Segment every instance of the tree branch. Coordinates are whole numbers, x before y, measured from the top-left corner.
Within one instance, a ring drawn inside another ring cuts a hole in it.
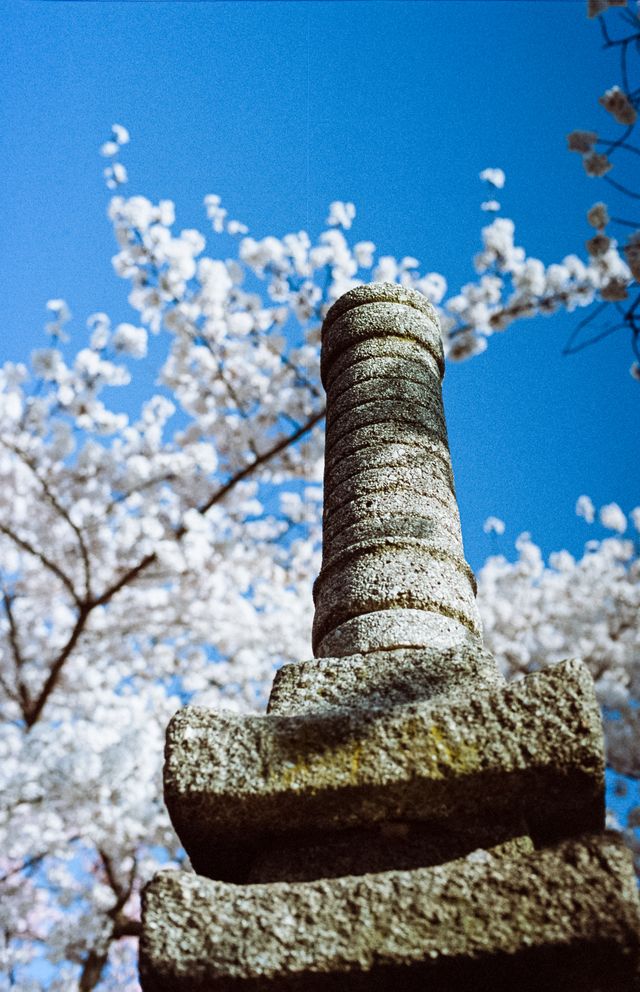
[[[116,902],[107,914],[112,923],[111,933],[104,941],[103,945],[100,949],[92,948],[88,953],[83,965],[78,986],[79,992],[91,992],[98,984],[108,960],[109,949],[111,942],[127,937],[138,937],[141,932],[141,921],[122,915],[122,909],[131,895],[135,873],[135,863],[127,886],[123,886],[116,876],[111,859],[103,849],[98,850],[99,855],[109,884],[116,897]]]
[[[100,848],[98,852],[109,884],[116,897],[117,901],[112,911],[119,911],[129,897],[130,893],[131,885],[127,888],[122,885],[116,875],[111,860],[104,850]]]
[[[131,496],[162,482],[167,482],[174,481],[176,477],[175,473],[169,472],[146,480],[135,486],[118,494],[118,495],[112,498],[105,508],[105,515],[107,515],[113,510],[115,506],[123,502]]]
[[[599,316],[608,305],[607,300],[598,305],[593,311],[580,321],[576,327],[573,330],[563,350],[563,354],[570,354],[575,339],[582,329]]]
[[[131,918],[123,918],[114,926],[113,935],[113,939],[116,940],[128,937],[139,937],[141,934],[142,926],[141,921]]]
[[[55,510],[74,532],[79,547],[84,569],[86,596],[90,597],[90,584],[91,574],[89,554],[80,529],[73,521],[66,509],[51,490],[47,481],[40,474],[32,459],[23,451],[19,448],[2,439],[2,444],[18,456],[21,460],[30,470],[40,485],[47,499]]]
[[[640,194],[637,193],[629,189],[623,185],[617,182],[607,175],[603,175],[601,178],[610,185],[614,188],[628,196],[634,199],[640,200]]]
[[[3,883],[21,872],[37,865],[52,852],[44,851],[25,860],[19,865],[0,876],[0,883]],[[65,842],[70,844],[80,839],[80,834],[75,834]]]
[[[573,355],[590,346],[597,343],[616,331],[621,329],[627,325],[623,321],[604,329],[586,341],[572,347],[566,347],[562,350],[564,355]]]
[[[307,433],[318,423],[322,420],[326,410],[322,408],[292,434],[286,436],[254,459],[251,463],[241,470],[219,489],[203,504],[196,509],[203,515],[214,505],[221,501],[233,488],[259,468],[298,440]],[[184,535],[185,528],[181,527],[177,533],[178,538]]]
[[[35,557],[50,571],[58,578],[68,591],[78,607],[81,601],[75,590],[72,581],[58,565],[50,559],[42,552],[33,547],[29,542],[19,537],[9,528],[5,525],[0,523],[0,532],[4,534],[18,546],[23,550]]]
[[[42,689],[36,699],[32,702],[28,712],[25,716],[25,722],[28,730],[36,723],[48,698],[56,685],[65,662],[73,650],[85,626],[92,607],[86,603],[81,605],[74,627],[66,644],[53,663]]]
[[[19,637],[12,606],[13,600],[9,592],[3,587],[2,591],[3,599],[3,603],[9,626],[9,640],[11,647],[16,673],[16,678],[18,689],[18,700],[22,710],[23,716],[28,712],[30,705],[30,697],[27,688],[22,679],[21,670],[24,664],[24,660],[19,643]]]
[[[95,949],[91,949],[88,953],[83,965],[80,976],[78,986],[79,992],[90,992],[95,989],[99,982],[108,959],[108,944],[104,949],[99,951]]]

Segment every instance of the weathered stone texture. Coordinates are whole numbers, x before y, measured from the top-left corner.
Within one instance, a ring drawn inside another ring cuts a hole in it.
[[[168,729],[165,774],[165,798],[173,823],[197,871],[229,880],[243,880],[245,870],[237,860],[244,850],[246,857],[275,834],[343,829],[395,819],[438,821],[466,817],[468,823],[522,809],[535,830],[560,837],[576,829],[598,829],[602,824],[603,748],[601,724],[590,675],[580,662],[567,662],[516,683],[471,695],[411,703],[386,709],[344,709],[287,717],[239,717],[190,706],[176,713]]]
[[[628,992],[638,967],[640,919],[630,856],[617,836],[588,836],[525,856],[495,857],[484,850],[440,867],[354,876],[305,883],[238,886],[212,881],[187,873],[167,871],[158,874],[144,893],[144,931],[141,943],[141,971],[145,992],[331,992],[384,990],[388,992],[544,992]]]
[[[438,320],[437,313],[427,297],[420,293],[397,284],[387,282],[383,283],[378,282],[359,286],[342,295],[330,308],[325,319],[325,326],[330,326],[346,313],[351,310],[367,304],[386,302],[401,304],[414,308],[426,316],[438,327]],[[443,364],[444,360],[440,332],[433,346],[439,362]],[[330,357],[326,352],[326,342],[323,341],[323,356]],[[331,355],[331,362],[336,357]]]
[[[433,310],[420,294],[384,283],[347,293],[330,311],[323,325],[322,375],[327,391],[327,417],[322,569],[314,586],[315,611],[313,643],[315,655],[325,657],[330,649],[337,655],[351,655],[362,649],[350,638],[353,619],[394,610],[419,610],[453,619],[477,636],[481,629],[475,601],[475,580],[465,560],[452,476],[441,391],[443,360],[439,328]]]
[[[441,377],[444,373],[443,347],[438,321],[434,313],[418,309],[414,304],[420,304],[420,294],[405,289],[405,300],[381,299],[388,294],[388,284],[377,284],[377,298],[363,301],[358,289],[353,291],[350,309],[334,317],[331,309],[323,322],[322,335],[321,376],[326,390],[329,395],[333,385],[347,365],[354,366],[353,355],[359,356],[363,353],[356,351],[365,341],[370,349],[374,340],[382,339],[386,345],[394,338],[406,339],[419,347],[425,353],[420,360],[424,366],[436,369]],[[343,358],[348,351],[349,357]]]

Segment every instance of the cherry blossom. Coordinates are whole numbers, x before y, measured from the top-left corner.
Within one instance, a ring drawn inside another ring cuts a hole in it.
[[[581,495],[578,499],[576,505],[576,514],[584,518],[587,523],[592,523],[595,518],[595,507],[590,497],[586,495]]]
[[[504,171],[499,168],[487,168],[480,172],[480,179],[483,180],[495,188],[500,189],[504,187],[506,179]]]
[[[485,533],[494,533],[497,535],[502,535],[505,531],[505,522],[499,518],[490,515],[485,521],[483,525],[483,529]]]
[[[566,551],[553,552],[545,562],[541,550],[527,533],[516,539],[517,560],[513,562],[500,555],[488,559],[478,576],[478,601],[483,621],[485,640],[508,678],[515,678],[568,657],[580,657],[592,672],[605,723],[608,766],[622,792],[627,792],[629,781],[640,777],[640,730],[637,702],[640,691],[640,630],[637,619],[640,608],[640,562],[638,542],[616,536],[587,542],[583,556],[576,559]],[[640,807],[632,806],[624,831],[640,873]],[[627,517],[616,503],[601,508],[599,515],[603,525],[622,533],[627,529]],[[581,496],[576,511],[591,524],[596,512],[589,497]],[[637,531],[640,525],[640,508],[636,507],[628,513]]]
[[[625,515],[617,503],[611,503],[601,507],[599,515],[600,521],[606,529],[614,530],[621,534],[627,529],[627,520]]]

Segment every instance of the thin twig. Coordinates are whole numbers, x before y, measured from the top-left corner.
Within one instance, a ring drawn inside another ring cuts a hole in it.
[[[569,349],[570,349],[573,342],[582,329],[595,319],[605,310],[609,303],[605,301],[601,303],[584,318],[583,318],[573,330],[562,353],[567,354],[571,353]]]
[[[610,178],[607,174],[601,177],[601,178],[610,185],[614,188],[628,196],[634,199],[640,200],[640,194],[634,192],[623,185]]]
[[[79,527],[72,520],[69,513],[52,491],[46,479],[41,476],[31,458],[18,447],[11,444],[4,439],[1,439],[3,445],[17,455],[30,470],[40,485],[48,501],[73,531],[77,540],[83,564],[85,579],[85,590],[88,598],[90,594],[91,572],[89,554]]]
[[[562,352],[564,355],[575,354],[589,346],[597,343],[616,331],[626,326],[625,321],[611,326],[586,341],[581,343],[573,348],[565,347]]]
[[[81,601],[75,590],[71,580],[57,564],[50,559],[42,552],[33,547],[29,542],[15,534],[12,530],[5,525],[0,523],[0,532],[4,534],[20,548],[35,557],[50,571],[58,578],[68,591],[76,604],[79,605]]]
[[[24,665],[24,658],[20,647],[18,630],[13,611],[13,598],[3,585],[2,593],[3,597],[3,603],[9,626],[9,641],[11,646],[18,688],[18,699],[24,716],[28,712],[31,702],[27,688],[22,679],[22,669]],[[10,696],[14,695],[2,681],[3,686]]]
[[[599,138],[596,142],[597,145],[601,145],[610,148],[613,146],[618,147],[637,155],[640,155],[640,150],[633,145],[631,145],[627,142],[611,140],[602,138]]]
[[[250,475],[258,468],[269,461],[307,433],[325,417],[325,411],[323,407],[291,435],[286,436],[256,458],[219,489],[202,505],[198,509],[201,514],[206,514],[211,507],[222,500],[233,488]],[[176,536],[182,536],[186,528],[180,527]]]
[[[614,217],[610,217],[610,221],[616,223],[636,229],[640,228],[640,221],[634,222],[628,221],[620,218]]]

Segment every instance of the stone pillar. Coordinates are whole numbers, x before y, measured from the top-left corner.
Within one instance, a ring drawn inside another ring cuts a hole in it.
[[[630,854],[620,838],[604,832],[604,756],[602,728],[591,676],[581,661],[568,660],[506,686],[481,642],[472,575],[464,559],[441,398],[442,354],[436,315],[421,294],[379,283],[348,292],[330,310],[323,327],[322,372],[328,395],[323,564],[315,586],[314,659],[284,666],[274,679],[267,716],[241,716],[190,706],[176,713],[167,731],[164,791],[170,816],[195,871],[161,871],[144,890],[140,969],[143,992],[378,992],[398,989],[404,992],[534,992],[629,992],[640,987],[640,906]]]
[[[441,392],[444,363],[440,331],[434,310],[422,294],[391,284],[374,284],[348,292],[330,309],[322,328],[322,377],[327,393],[327,407],[322,569],[314,587],[316,609],[312,640],[316,656],[340,656],[389,647],[424,647],[437,640],[440,646],[479,637],[481,630],[475,599],[475,579],[464,557]]]

